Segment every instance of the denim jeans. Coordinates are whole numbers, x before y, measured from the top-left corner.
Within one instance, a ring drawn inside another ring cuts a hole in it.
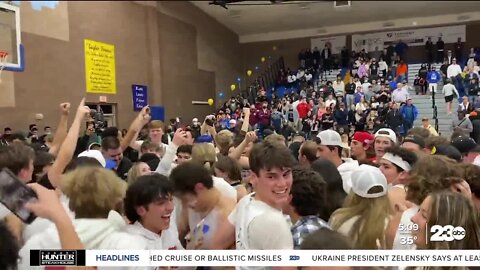
[[[396,67],[392,67],[390,71],[390,76],[391,74],[392,78],[395,78],[396,76]]]
[[[351,94],[347,94],[346,97],[346,105],[349,110],[351,106],[352,105],[354,104],[354,101],[355,95]]]
[[[477,101],[477,96],[475,95],[469,95],[469,103],[474,104],[475,104],[476,99]]]

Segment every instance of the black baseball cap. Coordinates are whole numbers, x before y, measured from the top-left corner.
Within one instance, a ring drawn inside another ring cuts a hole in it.
[[[419,136],[413,135],[408,135],[410,136],[406,136],[402,143],[409,142],[416,144],[420,146],[420,148],[425,148],[425,142],[423,138]]]
[[[434,155],[443,155],[455,160],[458,162],[461,162],[462,160],[462,155],[458,149],[451,145],[446,144],[442,145],[439,145],[433,148],[432,153]]]
[[[293,137],[302,136],[300,137],[305,137],[305,133],[300,131],[298,131],[294,133],[293,136]]]
[[[457,137],[452,140],[451,145],[455,147],[459,151],[462,153],[468,153],[474,150],[477,146],[475,140],[467,136],[463,135]]]

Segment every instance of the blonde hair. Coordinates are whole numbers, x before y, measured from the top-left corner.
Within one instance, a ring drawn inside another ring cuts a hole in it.
[[[453,160],[445,156],[437,155],[427,155],[418,160],[409,174],[409,183],[407,186],[407,190],[406,199],[418,205],[420,205],[423,201],[430,193],[447,189],[453,184],[461,182],[461,180],[457,178],[462,176],[459,171],[459,165]]]
[[[165,127],[164,123],[160,120],[155,120],[151,121],[148,125],[148,130],[160,128],[163,130],[166,129],[163,127]]]
[[[193,145],[191,159],[204,165],[207,169],[211,170],[211,169],[213,165],[216,161],[216,153],[215,148],[213,144],[207,143],[198,143]]]
[[[233,139],[234,135],[231,131],[227,130],[222,130],[216,134],[214,140],[215,138],[215,142],[221,153],[222,152],[226,149],[224,148],[229,148],[233,143]]]
[[[384,221],[390,218],[393,212],[387,195],[377,198],[364,198],[352,192],[345,199],[344,207],[334,211],[330,220],[332,230],[338,230],[344,223],[352,218],[359,217],[352,226],[348,234],[348,235],[353,241],[355,249],[378,249],[377,240],[381,243],[385,243],[385,231],[386,225]],[[372,187],[371,190],[373,191],[378,187]]]
[[[129,170],[127,174],[127,180],[128,186],[129,186],[135,182],[141,174],[139,170],[139,166],[145,162],[137,162],[133,164],[133,165]]]
[[[122,203],[126,190],[126,183],[118,177],[113,171],[98,167],[84,167],[75,170],[63,176],[60,187],[62,191],[69,199],[69,207],[75,214],[75,218],[107,218],[110,210],[122,210]]]
[[[267,136],[266,136],[264,140],[269,142],[272,143],[280,143],[284,145],[286,145],[285,137],[284,136],[279,134],[274,133]]]
[[[478,221],[479,217],[479,213],[471,201],[463,195],[458,193],[455,193],[448,191],[438,192],[429,195],[431,199],[430,215],[428,221],[427,235],[425,237],[430,238],[431,224],[443,226],[450,225],[454,227],[460,226],[464,228],[466,237],[462,240],[448,241],[428,241],[426,249],[431,250],[476,250],[480,249],[480,227]],[[422,270],[464,270],[468,267],[452,266],[450,267],[423,267]],[[415,267],[407,267],[406,270],[413,270],[418,269]]]
[[[462,240],[448,241],[443,241],[439,242],[435,241],[428,241],[427,245],[427,249],[458,250],[465,250],[480,249],[480,236],[479,215],[478,211],[470,200],[460,193],[455,193],[448,191],[444,191],[430,194],[431,199],[430,216],[428,222],[428,226],[427,233],[430,234],[430,229],[433,224],[442,226],[451,225],[455,227],[459,226],[464,228],[466,237]],[[430,235],[425,236],[430,238]]]

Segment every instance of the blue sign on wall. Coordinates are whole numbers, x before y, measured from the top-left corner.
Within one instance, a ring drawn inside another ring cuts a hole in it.
[[[148,99],[147,86],[143,85],[132,85],[132,89],[133,107],[134,111],[141,111],[143,107],[147,106],[148,104]]]
[[[150,106],[151,114],[151,120],[158,120],[165,121],[165,108],[162,106]]]

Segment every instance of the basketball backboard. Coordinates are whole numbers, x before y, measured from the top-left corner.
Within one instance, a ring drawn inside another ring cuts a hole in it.
[[[0,2],[0,54],[8,54],[7,58],[4,63],[1,64],[5,67],[2,69],[9,71],[23,71],[24,65],[23,52],[23,48],[21,45],[21,37],[20,14],[20,8],[17,6],[9,4],[4,2]]]

